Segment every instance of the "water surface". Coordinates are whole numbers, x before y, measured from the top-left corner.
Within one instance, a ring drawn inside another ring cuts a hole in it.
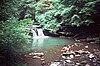
[[[46,36],[42,37],[35,37],[33,38],[32,47],[30,48],[35,49],[42,49],[53,48],[57,46],[61,46],[66,44],[66,45],[74,43],[72,42],[74,41],[66,38],[65,38],[51,37]]]

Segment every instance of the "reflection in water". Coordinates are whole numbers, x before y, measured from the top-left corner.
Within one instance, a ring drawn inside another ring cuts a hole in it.
[[[32,47],[33,49],[40,48],[43,46],[44,38],[39,38],[41,37],[37,38],[37,36],[35,39],[35,36],[33,40]]]

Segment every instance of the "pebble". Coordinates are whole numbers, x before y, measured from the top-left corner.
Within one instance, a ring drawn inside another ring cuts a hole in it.
[[[90,59],[96,57],[91,53],[89,56]]]
[[[88,45],[84,47],[86,48],[87,49],[88,49]]]
[[[34,53],[32,52],[30,53],[28,54],[30,55],[34,55]]]
[[[74,55],[70,55],[70,58],[74,58]]]
[[[70,60],[64,60],[69,63],[73,61]]]
[[[75,46],[79,46],[77,45],[79,44],[75,43],[74,42]]]

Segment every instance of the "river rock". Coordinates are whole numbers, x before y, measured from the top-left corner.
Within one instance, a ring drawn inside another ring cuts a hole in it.
[[[86,48],[87,49],[88,49],[88,45],[84,47]]]
[[[95,56],[91,53],[89,56],[90,59],[94,58]]]

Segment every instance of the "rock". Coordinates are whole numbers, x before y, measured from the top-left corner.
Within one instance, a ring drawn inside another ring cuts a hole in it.
[[[85,66],[91,66],[89,64],[85,64]]]
[[[39,57],[45,56],[44,55],[44,53],[40,52],[42,53],[35,53],[31,52],[30,54],[29,52],[29,56],[31,56],[36,57],[34,56]]]
[[[97,60],[95,57],[93,60],[94,64]]]
[[[76,51],[75,50],[75,55],[80,55],[80,52]]]
[[[70,58],[74,58],[74,55],[70,55]]]
[[[69,63],[73,61],[70,60],[65,60],[65,62]]]
[[[85,55],[83,54],[87,55],[85,54],[90,54],[90,52],[88,51],[83,51],[81,54]]]
[[[61,34],[67,34],[64,32],[58,32]]]
[[[47,65],[45,64],[47,63],[43,60],[41,64],[43,66]]]
[[[48,66],[61,66],[61,63],[59,62],[50,62],[52,63]]]
[[[66,59],[66,57],[64,56],[61,57],[64,59]]]
[[[88,49],[88,45],[84,47],[86,48],[87,49]]]
[[[33,56],[33,59],[40,59],[42,57],[37,56]]]
[[[79,64],[77,61],[76,66],[81,66],[80,63]]]
[[[72,52],[65,52],[67,53],[63,53],[61,54],[63,59],[70,59],[74,58],[74,53]]]
[[[34,55],[34,53],[32,52],[30,53],[28,54],[30,55]]]
[[[90,59],[94,58],[95,56],[91,53],[89,56]]]
[[[73,61],[67,60],[67,62],[65,66],[75,66],[75,63]]]
[[[74,43],[75,46],[78,46],[78,43]]]
[[[42,61],[46,60],[42,58],[43,59],[39,59]]]

